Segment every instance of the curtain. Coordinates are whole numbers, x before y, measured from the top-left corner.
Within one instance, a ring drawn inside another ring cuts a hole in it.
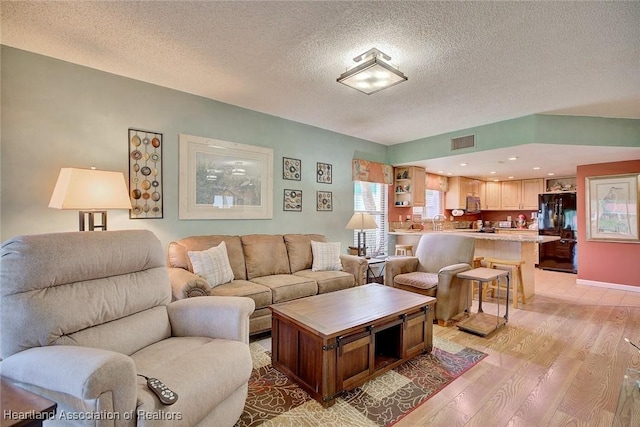
[[[432,190],[444,192],[448,192],[448,178],[445,176],[427,173],[426,176],[426,190]]]
[[[369,182],[392,185],[393,183],[393,167],[390,165],[359,159],[352,159],[352,181],[358,181]]]

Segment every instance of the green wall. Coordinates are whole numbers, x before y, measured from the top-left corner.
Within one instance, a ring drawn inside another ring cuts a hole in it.
[[[156,233],[165,246],[172,240],[191,235],[214,234],[285,233],[321,233],[333,240],[342,242],[344,248],[352,243],[352,232],[343,228],[353,213],[353,187],[351,179],[351,161],[354,157],[386,162],[386,146],[192,95],[8,47],[1,46],[1,212],[0,219],[1,241],[17,235],[77,230],[77,212],[47,208],[60,167],[96,167],[100,169],[121,171],[128,177],[128,128],[143,129],[163,133],[163,155],[164,215],[162,219],[129,219],[127,211],[109,211],[109,229],[147,228]],[[264,147],[274,148],[274,214],[272,220],[178,220],[178,138],[181,133]],[[302,159],[303,181],[282,180],[282,156]],[[284,188],[303,190],[303,212],[282,212]],[[315,195],[317,190],[333,191],[334,207],[333,212],[316,212]],[[332,163],[333,167],[333,185],[317,184],[315,174],[316,162]]]
[[[389,147],[388,157],[391,164],[398,164],[462,154],[533,143],[596,146],[640,147],[640,120],[608,118],[543,115],[531,115],[523,117],[420,139]],[[476,147],[452,151],[450,150],[450,139],[474,134]]]

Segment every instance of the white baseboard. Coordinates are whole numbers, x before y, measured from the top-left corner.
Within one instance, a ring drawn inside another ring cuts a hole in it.
[[[603,282],[581,279],[576,279],[576,284],[581,285],[600,287],[632,292],[636,292],[640,293],[640,286],[625,285],[612,283]]]

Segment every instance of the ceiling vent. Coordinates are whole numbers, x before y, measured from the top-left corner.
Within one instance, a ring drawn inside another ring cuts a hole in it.
[[[475,135],[470,135],[451,139],[451,151],[466,148],[470,148],[475,147]]]

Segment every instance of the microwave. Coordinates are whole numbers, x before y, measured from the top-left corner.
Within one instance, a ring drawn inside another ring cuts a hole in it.
[[[481,211],[481,207],[480,198],[476,196],[467,196],[466,199],[466,213],[469,214],[480,213]]]

